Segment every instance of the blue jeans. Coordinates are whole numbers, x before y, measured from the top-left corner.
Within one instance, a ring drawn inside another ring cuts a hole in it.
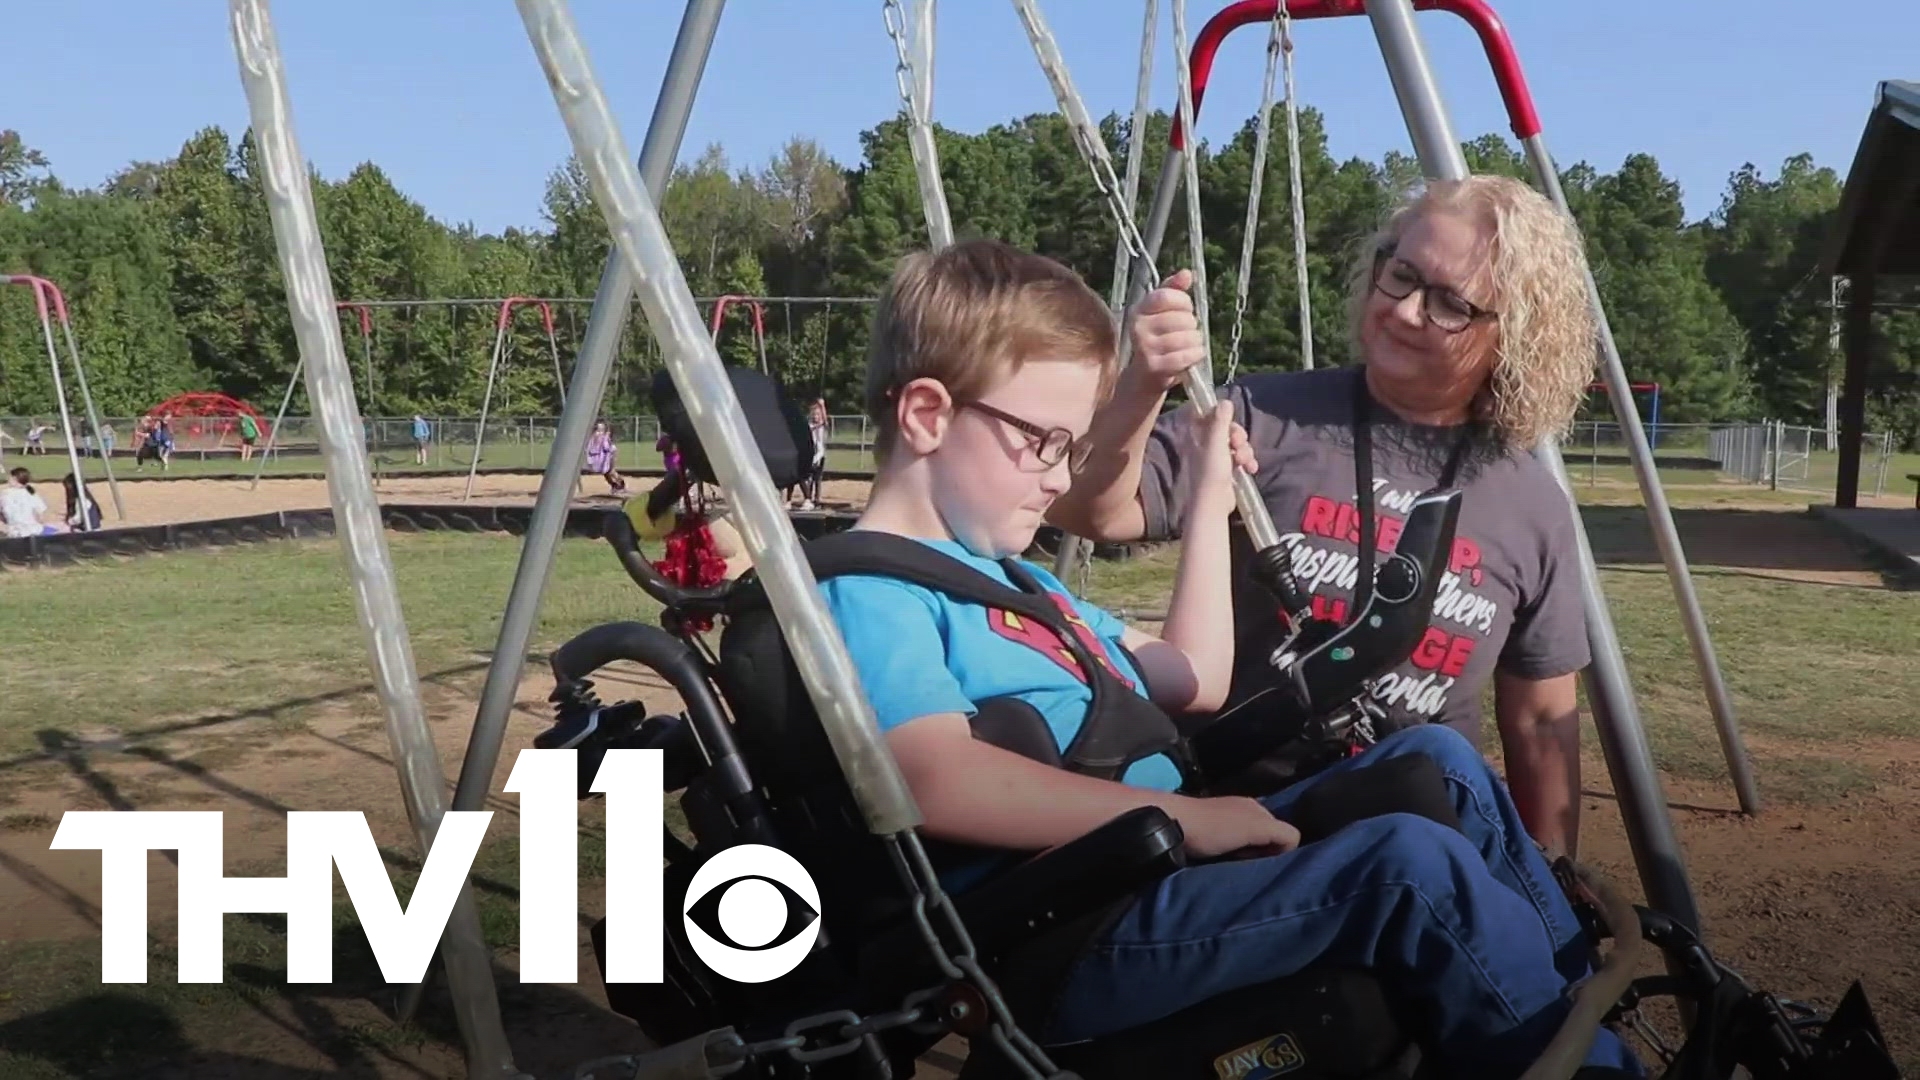
[[[1374,970],[1390,988],[1416,1002],[1430,1029],[1417,1032],[1435,1063],[1482,1080],[1508,1080],[1521,1074],[1547,1045],[1570,1009],[1569,982],[1589,973],[1580,925],[1542,854],[1527,836],[1510,797],[1470,741],[1444,725],[1424,725],[1396,732],[1370,750],[1261,801],[1279,816],[1318,780],[1398,755],[1424,753],[1439,763],[1464,827],[1461,832],[1416,815],[1394,814],[1358,821],[1330,837],[1279,856],[1212,863],[1183,869],[1154,885],[1078,963],[1064,989],[1047,1041],[1066,1044],[1139,1026],[1234,989],[1279,979],[1311,967],[1358,966]],[[1616,1035],[1602,1028],[1586,1063],[1645,1071]]]

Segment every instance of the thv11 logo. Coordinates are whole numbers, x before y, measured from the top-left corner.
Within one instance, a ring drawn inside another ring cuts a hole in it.
[[[444,815],[406,909],[402,909],[363,812],[293,812],[287,814],[287,877],[238,879],[223,874],[223,812],[73,811],[65,813],[50,847],[57,850],[99,850],[102,858],[102,978],[105,983],[147,982],[147,864],[150,850],[178,850],[178,976],[181,983],[221,982],[225,913],[285,913],[290,983],[331,982],[334,868],[388,983],[421,983],[493,816],[492,811],[449,811]],[[816,884],[803,866],[788,853],[759,844],[724,848],[701,865],[688,885],[681,915],[688,943],[713,973],[742,984],[772,981],[798,968],[819,937],[821,902]],[[522,750],[505,788],[520,795],[520,976],[523,983],[578,982],[578,815],[576,750]],[[590,789],[606,795],[606,983],[660,983],[663,979],[663,854],[662,753],[659,749],[608,750]]]

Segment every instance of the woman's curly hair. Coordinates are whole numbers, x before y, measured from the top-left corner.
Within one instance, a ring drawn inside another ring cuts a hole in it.
[[[1474,418],[1506,447],[1530,448],[1550,436],[1563,436],[1570,428],[1594,376],[1599,328],[1591,307],[1585,274],[1586,260],[1583,239],[1571,218],[1544,196],[1518,179],[1480,174],[1460,181],[1429,181],[1398,205],[1356,254],[1349,278],[1349,330],[1356,355],[1364,358],[1360,330],[1371,291],[1375,252],[1393,245],[1417,216],[1437,210],[1465,211],[1491,227],[1490,264],[1486,270],[1494,291],[1489,307],[1499,312],[1494,345],[1496,355],[1488,383],[1474,403]]]

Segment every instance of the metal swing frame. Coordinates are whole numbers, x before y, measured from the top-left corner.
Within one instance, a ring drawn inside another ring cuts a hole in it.
[[[37,318],[41,328],[69,460],[82,507],[89,498],[81,460],[80,440],[76,439],[70,405],[61,371],[61,362],[53,331],[55,321],[60,325],[68,354],[83,401],[87,421],[101,450],[102,460],[117,520],[124,522],[126,518],[123,501],[112,469],[111,454],[101,437],[103,424],[88,385],[64,293],[52,280],[35,275],[0,275],[0,287],[17,284],[33,291]]]
[[[470,501],[484,447],[485,430],[491,402],[500,369],[509,350],[508,337],[515,311],[521,308],[534,308],[540,312],[543,326],[548,342],[557,386],[560,394],[563,416],[566,410],[567,390],[562,372],[552,307],[548,301],[530,297],[514,296],[502,299],[496,317],[496,337],[491,351],[487,383],[477,424],[472,458],[462,497],[463,502]]]
[[[301,381],[305,360],[303,355],[296,362],[266,441],[259,454],[259,461],[249,485],[248,491],[256,490],[272,456],[296,387]],[[371,309],[365,302],[337,301],[334,306],[337,311],[356,311],[362,346],[362,374],[366,388],[367,404],[362,408],[371,408],[373,392],[371,347],[372,331]],[[378,455],[370,455],[377,484],[379,477]]]
[[[759,298],[743,295],[729,294],[717,298],[713,307],[710,322],[710,339],[717,345],[722,330],[725,324],[725,316],[729,307],[737,305],[748,308],[750,312],[752,330],[758,361],[763,375],[769,372],[766,345],[765,322],[765,309]]]
[[[712,43],[724,0],[689,0],[636,169],[632,165],[563,0],[515,0],[577,154],[586,163],[613,242],[528,531],[456,791],[449,806],[424,708],[370,470],[305,163],[294,136],[285,75],[266,0],[229,0],[233,44],[261,154],[265,192],[310,396],[320,421],[330,497],[409,815],[424,850],[447,809],[480,810],[488,794],[537,611],[617,345],[636,290],[693,422],[736,509],[736,520],[789,641],[793,657],[869,830],[920,855],[914,831],[922,821],[827,610],[676,260],[649,191],[664,189]],[[1642,878],[1650,900],[1692,928],[1698,918],[1583,532],[1580,551],[1595,662],[1587,677]],[[1464,177],[1466,170],[1413,23],[1414,2],[1402,0],[1303,0],[1290,8],[1294,19],[1364,14],[1371,18],[1424,169],[1433,177]],[[440,946],[472,1076],[517,1078],[471,891],[463,889]],[[1552,197],[1564,205],[1504,29],[1479,0],[1421,0],[1420,7],[1455,11],[1482,30],[1520,136]],[[1273,18],[1276,0],[1243,0],[1209,22],[1194,50],[1193,109],[1217,42],[1234,26]],[[916,138],[930,135],[931,0],[920,0],[921,79],[904,78]],[[1147,231],[1153,251],[1163,236],[1181,163],[1170,153]],[[1621,421],[1633,433],[1638,467],[1645,440],[1631,411]],[[1539,450],[1566,485],[1556,446]],[[1202,405],[1216,398],[1202,381],[1188,389]],[[951,236],[950,223],[930,219],[930,234]],[[1015,1029],[1011,1035],[1033,1059],[1045,1060]],[[1607,341],[1610,381],[1618,371],[1618,356]],[[927,874],[925,884],[937,904],[939,887]]]

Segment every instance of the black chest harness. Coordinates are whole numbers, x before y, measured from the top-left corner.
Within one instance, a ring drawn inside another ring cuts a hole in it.
[[[1130,765],[1159,753],[1170,757],[1190,785],[1195,780],[1180,731],[1169,716],[1138,690],[1128,686],[1110,666],[1106,656],[1089,647],[1092,632],[1074,622],[1042,585],[1014,558],[999,562],[1014,589],[914,539],[879,532],[851,530],[822,537],[806,545],[806,554],[817,579],[854,574],[878,575],[910,582],[963,601],[1037,624],[1050,631],[1090,689],[1091,700],[1076,735],[1063,749],[1043,716],[1032,705],[1012,695],[978,701],[969,725],[977,739],[1046,764],[1102,779],[1120,780]],[[1138,672],[1139,664],[1117,640],[1102,643],[1121,652]]]

